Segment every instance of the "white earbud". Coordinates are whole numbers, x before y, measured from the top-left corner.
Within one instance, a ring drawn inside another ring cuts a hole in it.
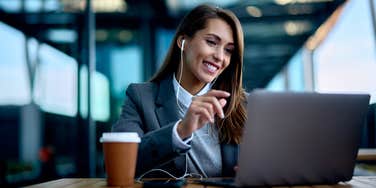
[[[182,45],[181,50],[184,50],[185,39],[182,40]]]
[[[176,100],[177,106],[179,109],[179,111],[184,112],[184,110],[182,110],[182,108],[179,103],[179,92],[181,85],[180,87],[183,71],[183,64],[184,66],[183,59],[183,53],[184,49],[185,39],[182,39],[180,54],[180,71],[179,80],[178,78],[179,87],[177,89],[176,96]]]

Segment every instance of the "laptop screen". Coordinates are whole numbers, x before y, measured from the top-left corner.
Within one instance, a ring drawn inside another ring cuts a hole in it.
[[[350,180],[352,176],[363,124],[369,101],[369,95],[357,94],[333,94],[278,92],[256,91],[248,95],[247,118],[242,142],[240,145],[239,162],[239,169],[236,176],[236,184],[242,186],[318,184],[332,184],[342,181]]]

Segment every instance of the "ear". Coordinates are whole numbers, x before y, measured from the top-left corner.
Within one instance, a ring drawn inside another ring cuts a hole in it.
[[[186,43],[187,43],[186,37],[185,37],[182,35],[180,35],[177,39],[176,44],[177,42],[177,46],[181,49],[182,49],[182,44],[184,39],[185,41],[185,46],[183,47],[186,47]]]

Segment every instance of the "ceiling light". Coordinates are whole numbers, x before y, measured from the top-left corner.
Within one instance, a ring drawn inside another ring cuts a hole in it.
[[[284,29],[287,34],[291,36],[293,36],[301,34],[312,29],[312,24],[306,21],[288,21],[284,23]]]
[[[313,7],[311,6],[299,6],[301,7],[293,6],[288,6],[287,9],[288,13],[292,15],[306,14],[310,14],[313,13]]]
[[[71,43],[76,42],[78,37],[76,31],[69,29],[51,29],[47,31],[47,38],[51,41],[59,43]]]
[[[101,42],[105,41],[109,38],[109,34],[107,30],[99,29],[97,31],[96,29],[95,35],[96,41]]]
[[[283,5],[295,3],[313,3],[328,2],[335,1],[333,0],[274,0],[276,4]]]
[[[126,12],[127,8],[127,5],[125,1],[123,0],[93,0],[93,10],[96,12]]]
[[[247,6],[246,9],[249,15],[255,17],[261,17],[262,15],[262,11],[258,8],[254,6]]]
[[[127,42],[129,42],[133,37],[133,35],[131,31],[127,30],[121,30],[120,32],[119,30],[118,36],[118,40],[124,43]]]
[[[280,5],[284,5],[289,3],[293,0],[275,0],[275,4],[276,3]]]
[[[124,0],[92,0],[92,7],[94,12],[126,12],[128,7],[126,1]],[[85,10],[86,6],[86,0],[61,0],[65,11],[81,11]]]

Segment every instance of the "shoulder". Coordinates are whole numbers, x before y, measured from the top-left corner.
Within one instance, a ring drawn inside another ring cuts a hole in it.
[[[126,96],[132,100],[133,100],[141,102],[146,102],[150,103],[151,101],[149,100],[155,101],[159,101],[159,102],[167,100],[169,97],[174,95],[172,83],[171,79],[167,78],[162,80],[156,81],[151,81],[143,83],[138,83],[130,84],[127,89],[126,94]]]
[[[143,83],[133,83],[128,86],[127,91],[128,92],[148,92],[153,91],[157,89],[159,85],[158,83],[150,82],[145,82]]]
[[[158,83],[150,82],[147,82],[143,83],[133,83],[129,85],[126,91],[126,95],[129,97],[139,97],[143,98],[149,96],[149,97],[154,95],[157,93],[159,86],[159,84]]]
[[[129,85],[127,89],[127,93],[153,93],[153,94],[157,93],[162,90],[168,90],[171,86],[172,88],[172,76],[168,76],[160,80],[150,81],[142,83],[133,83]]]

